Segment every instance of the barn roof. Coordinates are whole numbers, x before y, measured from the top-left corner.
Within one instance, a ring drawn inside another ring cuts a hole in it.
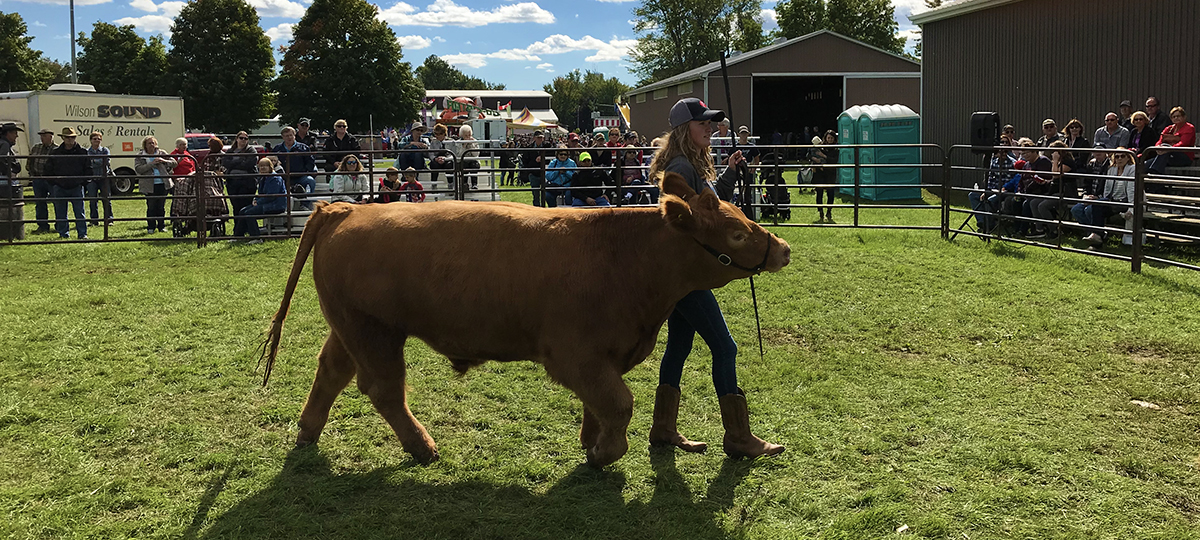
[[[959,16],[990,8],[1021,1],[1022,0],[952,0],[937,8],[917,14],[909,16],[909,20],[918,25]]]

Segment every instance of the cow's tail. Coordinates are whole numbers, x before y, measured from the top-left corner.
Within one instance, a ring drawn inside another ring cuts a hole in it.
[[[267,385],[277,356],[284,321],[287,315],[290,303],[305,264],[324,226],[329,224],[332,218],[344,216],[345,212],[336,212],[326,208],[329,203],[317,201],[301,235],[300,242],[284,292],[280,307],[272,319],[264,341],[259,349],[259,366],[265,366],[263,378],[263,387]]]

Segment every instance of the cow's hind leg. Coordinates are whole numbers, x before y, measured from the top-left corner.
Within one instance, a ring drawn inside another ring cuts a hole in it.
[[[581,438],[582,444],[592,443],[587,450],[588,463],[595,467],[603,467],[620,459],[628,450],[627,430],[633,412],[633,395],[622,379],[620,374],[608,366],[584,376],[582,371],[577,376],[554,377],[579,397],[585,409]]]
[[[370,318],[361,318],[341,331],[342,337],[357,366],[357,387],[370,398],[377,411],[382,415],[396,434],[405,450],[421,463],[427,464],[439,459],[436,445],[420,422],[413,415],[406,403],[406,368],[404,360],[404,346],[407,336]]]
[[[335,333],[330,332],[319,356],[319,362],[315,378],[307,400],[302,410],[299,422],[299,434],[296,441],[296,446],[304,446],[317,442],[328,419],[329,412],[334,401],[355,375],[355,367],[348,353]]]

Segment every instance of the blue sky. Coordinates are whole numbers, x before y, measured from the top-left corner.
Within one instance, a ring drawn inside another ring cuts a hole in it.
[[[518,90],[540,89],[555,77],[576,68],[601,72],[633,85],[635,78],[628,70],[627,51],[636,38],[631,20],[637,0],[506,1],[438,0],[379,1],[380,17],[390,24],[402,43],[405,59],[417,66],[430,54],[437,55],[471,75]],[[186,3],[181,1],[129,0],[75,0],[76,31],[89,32],[95,21],[134,25],[141,35],[168,34],[171,20]],[[70,56],[68,0],[0,0],[0,11],[20,13],[35,38],[32,45],[51,58],[66,62]],[[291,25],[298,21],[310,0],[247,0],[259,12],[261,24],[275,47],[287,44]],[[915,30],[906,15],[923,7],[923,0],[893,0],[902,34]],[[762,2],[765,29],[774,29],[774,0]]]

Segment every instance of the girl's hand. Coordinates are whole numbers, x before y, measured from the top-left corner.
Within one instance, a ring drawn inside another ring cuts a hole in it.
[[[729,157],[725,163],[729,166],[735,166],[745,161],[745,159],[740,149],[731,155]]]

